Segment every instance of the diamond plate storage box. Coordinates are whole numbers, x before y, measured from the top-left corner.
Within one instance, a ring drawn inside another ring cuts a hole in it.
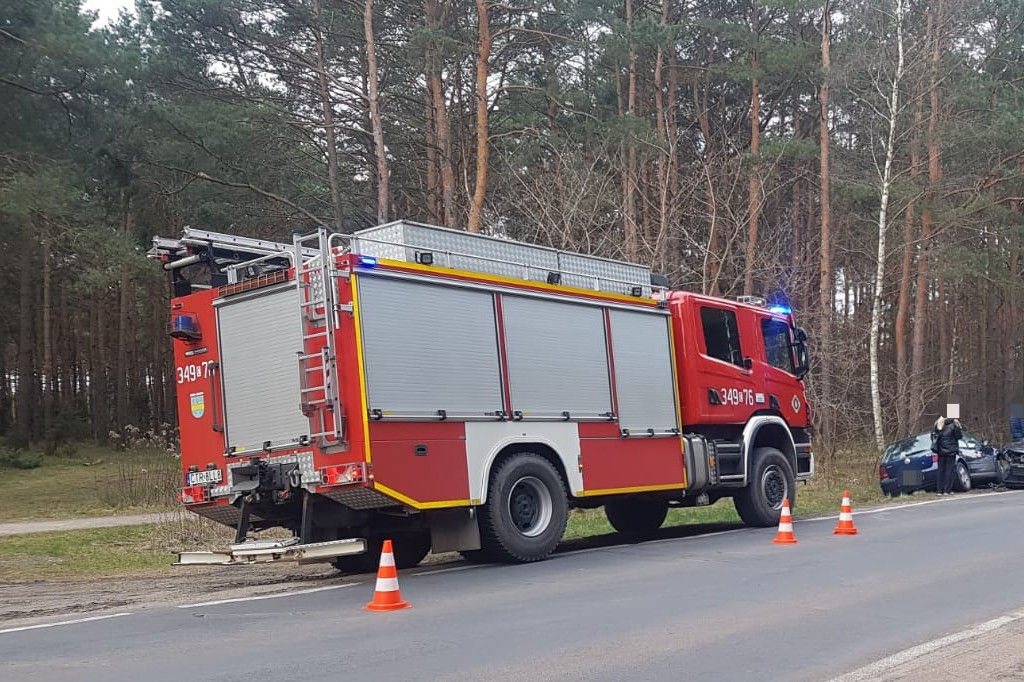
[[[373,257],[409,262],[422,262],[424,253],[429,253],[433,265],[468,271],[548,283],[550,273],[557,273],[561,285],[629,295],[633,287],[640,286],[645,297],[651,293],[651,271],[647,267],[613,260],[566,252],[516,241],[411,222],[400,221],[358,231],[352,235],[352,252]]]

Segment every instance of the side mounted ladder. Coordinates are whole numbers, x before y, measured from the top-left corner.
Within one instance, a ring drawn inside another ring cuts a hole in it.
[[[317,232],[307,235],[293,235],[295,254],[295,278],[298,295],[303,349],[298,353],[301,402],[301,409],[310,420],[310,437],[319,447],[326,448],[343,446],[346,437],[337,366],[337,353],[336,332],[338,328],[338,312],[336,278],[337,274],[326,228],[320,227]]]

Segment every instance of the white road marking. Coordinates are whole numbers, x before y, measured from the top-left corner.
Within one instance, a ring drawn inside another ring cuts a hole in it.
[[[223,604],[244,602],[273,599],[314,593],[351,587],[361,584],[361,583],[354,582],[344,584],[298,590],[288,592],[268,594],[249,597],[234,598],[182,605],[178,605],[177,608],[182,609],[196,608]]]
[[[0,630],[0,634],[5,634],[24,631],[76,624],[96,621],[127,616],[132,614],[127,612],[118,613],[105,615],[88,617],[65,621],[12,628]]]
[[[962,641],[967,640],[998,629],[1024,618],[1024,611],[1018,611],[979,624],[959,632],[912,647],[831,680],[830,682],[864,682],[876,679],[881,675],[894,669],[899,666],[931,653]]]
[[[935,499],[918,502],[882,507],[866,510],[853,512],[854,516],[874,514],[895,511],[934,504],[979,499],[993,496],[1018,494],[1024,492],[1024,490],[1009,490],[968,495],[960,494],[942,499]],[[798,518],[794,521],[805,523],[817,521],[835,520],[840,517],[834,514],[833,516],[817,517],[802,519]]]

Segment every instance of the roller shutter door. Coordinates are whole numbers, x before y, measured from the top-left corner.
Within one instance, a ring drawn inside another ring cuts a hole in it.
[[[300,412],[300,402],[297,353],[302,349],[299,320],[298,296],[294,286],[288,286],[250,297],[227,300],[218,307],[218,329],[220,338],[222,382],[226,438],[229,447],[259,450],[267,440],[276,446],[294,442],[309,432],[308,419]]]
[[[369,406],[370,410],[379,410],[387,417],[430,417],[443,409],[449,418],[471,418],[492,415],[502,410],[502,394],[493,295],[486,292],[376,276],[365,275],[358,278],[359,306]]]
[[[591,418],[603,416],[612,411],[603,312],[599,307],[515,296],[502,296],[502,302],[513,409],[527,416],[561,416],[565,411],[573,418]]]
[[[678,427],[672,371],[671,348],[669,332],[669,317],[664,315],[618,310],[610,310],[611,331],[620,427],[635,432],[642,432],[652,428],[657,433],[670,432]]]

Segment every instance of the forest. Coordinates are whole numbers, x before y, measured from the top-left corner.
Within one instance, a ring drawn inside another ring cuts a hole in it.
[[[1024,4],[1017,0],[386,0],[144,0],[103,26],[75,0],[0,0],[0,337],[0,438],[11,448],[110,438],[126,430],[160,431],[175,423],[165,274],[144,255],[154,235],[174,237],[186,226],[284,241],[322,225],[343,233],[395,219],[408,219],[650,264],[676,287],[722,296],[758,295],[788,302],[810,339],[813,369],[807,380],[819,444],[882,443],[920,430],[951,402],[959,402],[967,429],[1004,442],[1009,405],[1024,390]]]

